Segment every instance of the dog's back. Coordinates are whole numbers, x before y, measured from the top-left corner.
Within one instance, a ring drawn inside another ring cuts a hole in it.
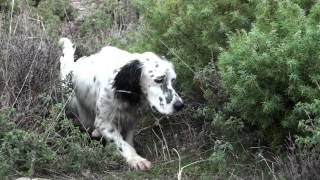
[[[71,82],[75,92],[70,103],[70,109],[73,109],[79,118],[81,124],[87,129],[93,129],[93,125],[95,116],[97,100],[100,93],[100,91],[109,91],[109,103],[112,104],[114,100],[114,94],[112,86],[114,78],[119,71],[121,67],[125,65],[128,61],[135,58],[135,56],[139,56],[139,54],[132,54],[126,51],[114,47],[108,46],[104,47],[98,53],[85,57],[80,58],[75,61],[74,56],[75,49],[70,40],[66,38],[62,38],[60,42],[63,46],[63,56],[60,57],[61,79],[63,81]]]

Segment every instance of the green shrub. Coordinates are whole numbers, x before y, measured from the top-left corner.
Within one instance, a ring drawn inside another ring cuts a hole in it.
[[[48,31],[51,36],[58,39],[60,37],[55,37],[60,34],[62,29],[61,28],[62,22],[66,21],[71,20],[76,16],[76,12],[74,8],[72,6],[70,2],[70,0],[47,0],[43,1],[40,1],[39,5],[37,7],[31,8],[31,15],[35,17],[36,18],[40,17],[44,22],[45,29]]]
[[[301,133],[297,137],[297,142],[303,144],[310,145],[314,145],[319,144],[320,140],[320,100],[315,98],[312,102],[308,103],[300,103],[296,104],[296,105],[293,112],[293,119],[294,117],[298,121],[298,129],[299,129]]]
[[[291,1],[284,0],[282,1],[262,1],[258,7],[256,13],[257,21],[251,31],[247,33],[243,31],[230,35],[229,40],[230,47],[224,50],[219,59],[219,67],[224,87],[230,97],[227,107],[231,110],[238,113],[240,117],[244,120],[245,124],[259,131],[260,137],[275,146],[280,144],[289,133],[295,134],[298,130],[298,126],[300,119],[295,116],[294,109],[298,107],[300,103],[310,103],[315,99],[319,98],[320,92],[316,83],[319,79],[320,57],[319,48],[320,30],[312,26],[312,15],[305,16],[304,10]]]
[[[54,156],[54,152],[46,145],[44,137],[36,133],[30,132],[20,129],[12,129],[10,132],[6,133],[2,141],[0,152],[3,159],[4,159],[3,164],[4,168],[2,168],[2,177],[14,173],[17,171],[23,172],[24,170],[29,175],[33,175],[35,170],[41,169],[46,167],[47,163],[53,160]]]
[[[33,175],[35,167],[36,168],[45,166],[48,162],[53,160],[53,151],[48,147],[44,141],[44,137],[37,133],[31,131],[29,132],[23,129],[18,127],[14,121],[17,117],[17,113],[14,109],[8,108],[0,108],[0,123],[1,127],[0,136],[0,157],[1,161],[0,170],[0,176],[3,177],[11,176],[17,172],[24,172],[29,175]]]
[[[310,12],[310,10],[312,7],[317,1],[318,0],[294,0],[292,1],[298,4],[298,5],[308,13]]]
[[[205,66],[210,62],[215,62],[220,48],[226,46],[226,41],[227,33],[240,29],[249,29],[253,19],[253,13],[251,9],[255,5],[244,0],[218,0],[183,1],[179,0],[175,1],[169,0],[160,1],[150,0],[136,0],[137,6],[142,17],[142,27],[137,31],[129,33],[127,41],[123,42],[124,46],[132,51],[154,51],[162,55],[164,55],[174,63],[178,73],[180,86],[183,90],[183,94],[187,94],[201,100],[201,91],[198,85],[196,87],[193,80],[194,76]]]
[[[99,141],[90,141],[89,135],[83,132],[73,125],[72,121],[63,117],[60,113],[63,110],[64,104],[58,104],[52,107],[52,111],[46,119],[39,123],[36,129],[29,127],[20,127],[15,123],[13,121],[15,115],[14,111],[10,110],[6,108],[0,109],[0,123],[1,127],[0,136],[0,158],[2,162],[0,166],[0,177],[11,177],[17,175],[25,175],[32,176],[44,173],[53,169],[57,172],[62,172],[66,171],[71,172],[79,172],[88,169],[97,172],[104,170],[119,161],[120,157],[116,153],[116,149],[112,146],[103,146]]]

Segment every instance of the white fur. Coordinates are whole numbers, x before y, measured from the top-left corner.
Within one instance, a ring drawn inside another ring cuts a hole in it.
[[[151,168],[151,163],[137,154],[133,146],[133,140],[135,116],[136,109],[115,96],[115,90],[113,87],[114,80],[118,72],[126,65],[134,60],[138,60],[141,64],[142,71],[140,79],[140,84],[144,101],[159,112],[163,114],[171,114],[177,111],[176,104],[183,103],[181,99],[172,87],[172,82],[176,77],[172,64],[151,52],[141,53],[143,54],[132,53],[109,46],[104,47],[100,52],[87,57],[83,57],[74,62],[74,55],[75,49],[70,40],[66,38],[62,38],[60,42],[63,46],[63,55],[60,59],[60,72],[62,80],[67,81],[67,77],[71,74],[72,78],[72,83],[75,89],[75,95],[73,99],[72,108],[76,109],[81,122],[85,127],[93,129],[92,135],[97,137],[101,135],[108,140],[114,141],[119,151],[131,167],[142,170]],[[121,130],[127,132],[125,137],[122,137]],[[164,79],[160,83],[155,80]]]

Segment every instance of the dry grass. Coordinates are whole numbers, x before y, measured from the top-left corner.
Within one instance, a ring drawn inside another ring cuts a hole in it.
[[[30,18],[27,13],[23,13],[14,17],[10,22],[11,31],[3,27],[0,28],[0,47],[1,51],[0,62],[0,70],[1,74],[0,79],[0,97],[2,97],[1,106],[10,106],[15,108],[19,111],[27,113],[35,110],[34,108],[40,105],[39,99],[45,94],[54,98],[58,96],[57,92],[58,82],[58,66],[59,48],[49,39],[42,22],[36,19]],[[0,19],[3,20],[3,15]],[[2,21],[1,24],[6,24]]]
[[[297,145],[291,140],[289,140],[289,142],[287,156],[279,160],[280,170],[280,176],[285,177],[288,179],[295,180],[303,180],[307,179],[310,180],[314,180],[319,179],[320,175],[320,146],[318,145],[310,147],[310,146]]]

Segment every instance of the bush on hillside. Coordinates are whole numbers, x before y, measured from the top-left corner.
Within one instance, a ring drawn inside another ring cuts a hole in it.
[[[219,67],[224,87],[230,97],[227,107],[232,111],[237,112],[247,126],[258,131],[259,136],[268,143],[272,143],[275,147],[280,144],[289,133],[295,134],[299,132],[298,125],[302,123],[304,119],[312,119],[318,122],[319,111],[315,109],[318,106],[309,106],[308,111],[313,114],[308,118],[308,113],[301,113],[301,108],[310,103],[312,104],[316,103],[320,96],[319,88],[317,85],[319,81],[320,55],[319,47],[320,29],[309,23],[314,20],[312,13],[306,17],[304,10],[291,1],[284,0],[282,1],[264,1],[257,8],[256,16],[257,21],[251,31],[247,33],[243,31],[230,35],[229,40],[230,47],[224,51],[219,58]],[[298,117],[296,112],[300,112]]]
[[[179,85],[183,90],[183,94],[188,95],[188,98],[195,97],[194,100],[202,99],[201,90],[195,86],[194,75],[201,71],[204,66],[211,62],[216,62],[220,47],[226,47],[226,41],[227,33],[240,29],[249,29],[254,17],[251,9],[254,5],[245,0],[219,0],[181,1],[173,1],[167,0],[163,1],[147,0],[135,0],[142,18],[141,20],[142,26],[137,32],[128,33],[127,41],[122,43],[132,51],[153,51],[166,56],[169,60],[174,62],[179,78]],[[207,92],[207,86],[201,87]],[[215,101],[211,99],[208,101]]]

